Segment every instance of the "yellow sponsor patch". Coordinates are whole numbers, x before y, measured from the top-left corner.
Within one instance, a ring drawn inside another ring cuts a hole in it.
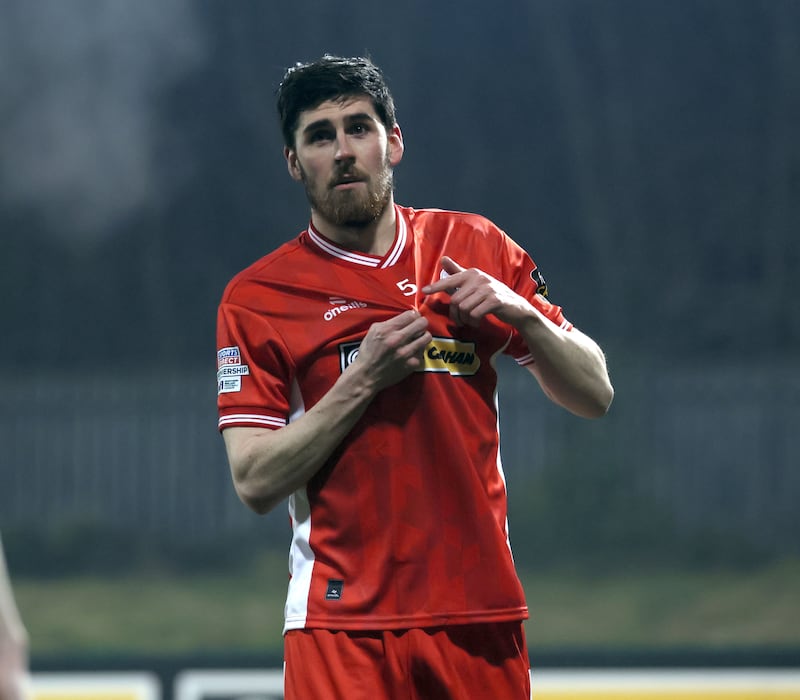
[[[480,360],[476,352],[474,343],[462,341],[451,338],[434,337],[431,343],[426,347],[424,355],[424,368],[419,371],[432,372],[448,372],[454,376],[471,376],[477,373],[480,366]]]

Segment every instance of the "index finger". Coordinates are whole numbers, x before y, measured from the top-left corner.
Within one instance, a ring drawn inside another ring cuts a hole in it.
[[[457,273],[443,278],[422,287],[421,292],[427,295],[443,291],[452,294],[459,289],[459,285],[461,273]]]

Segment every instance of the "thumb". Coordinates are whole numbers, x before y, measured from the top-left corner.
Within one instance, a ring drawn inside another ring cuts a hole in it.
[[[455,274],[466,270],[454,260],[448,256],[443,256],[441,259],[442,268],[449,274]]]

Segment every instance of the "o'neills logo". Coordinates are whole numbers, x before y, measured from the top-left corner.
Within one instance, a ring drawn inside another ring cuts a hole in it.
[[[342,298],[330,297],[328,302],[333,306],[323,314],[324,321],[330,321],[332,320],[341,314],[353,309],[366,308],[367,304],[361,301],[347,300]]]
[[[470,376],[476,374],[480,366],[480,360],[475,351],[475,344],[471,342],[460,341],[452,338],[445,338],[435,337],[430,344],[426,347],[424,356],[425,366],[423,371],[430,372],[448,372],[454,376]]]

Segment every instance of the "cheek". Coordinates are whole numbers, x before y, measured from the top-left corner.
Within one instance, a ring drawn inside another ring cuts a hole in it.
[[[298,160],[298,173],[299,177],[304,183],[309,184],[315,183],[321,179],[321,173],[319,165],[312,159],[306,159],[302,165]]]
[[[369,164],[369,167],[372,172],[377,173],[389,167],[392,167],[391,161],[392,155],[389,147],[380,148],[370,151],[368,158],[365,158],[364,162]]]

